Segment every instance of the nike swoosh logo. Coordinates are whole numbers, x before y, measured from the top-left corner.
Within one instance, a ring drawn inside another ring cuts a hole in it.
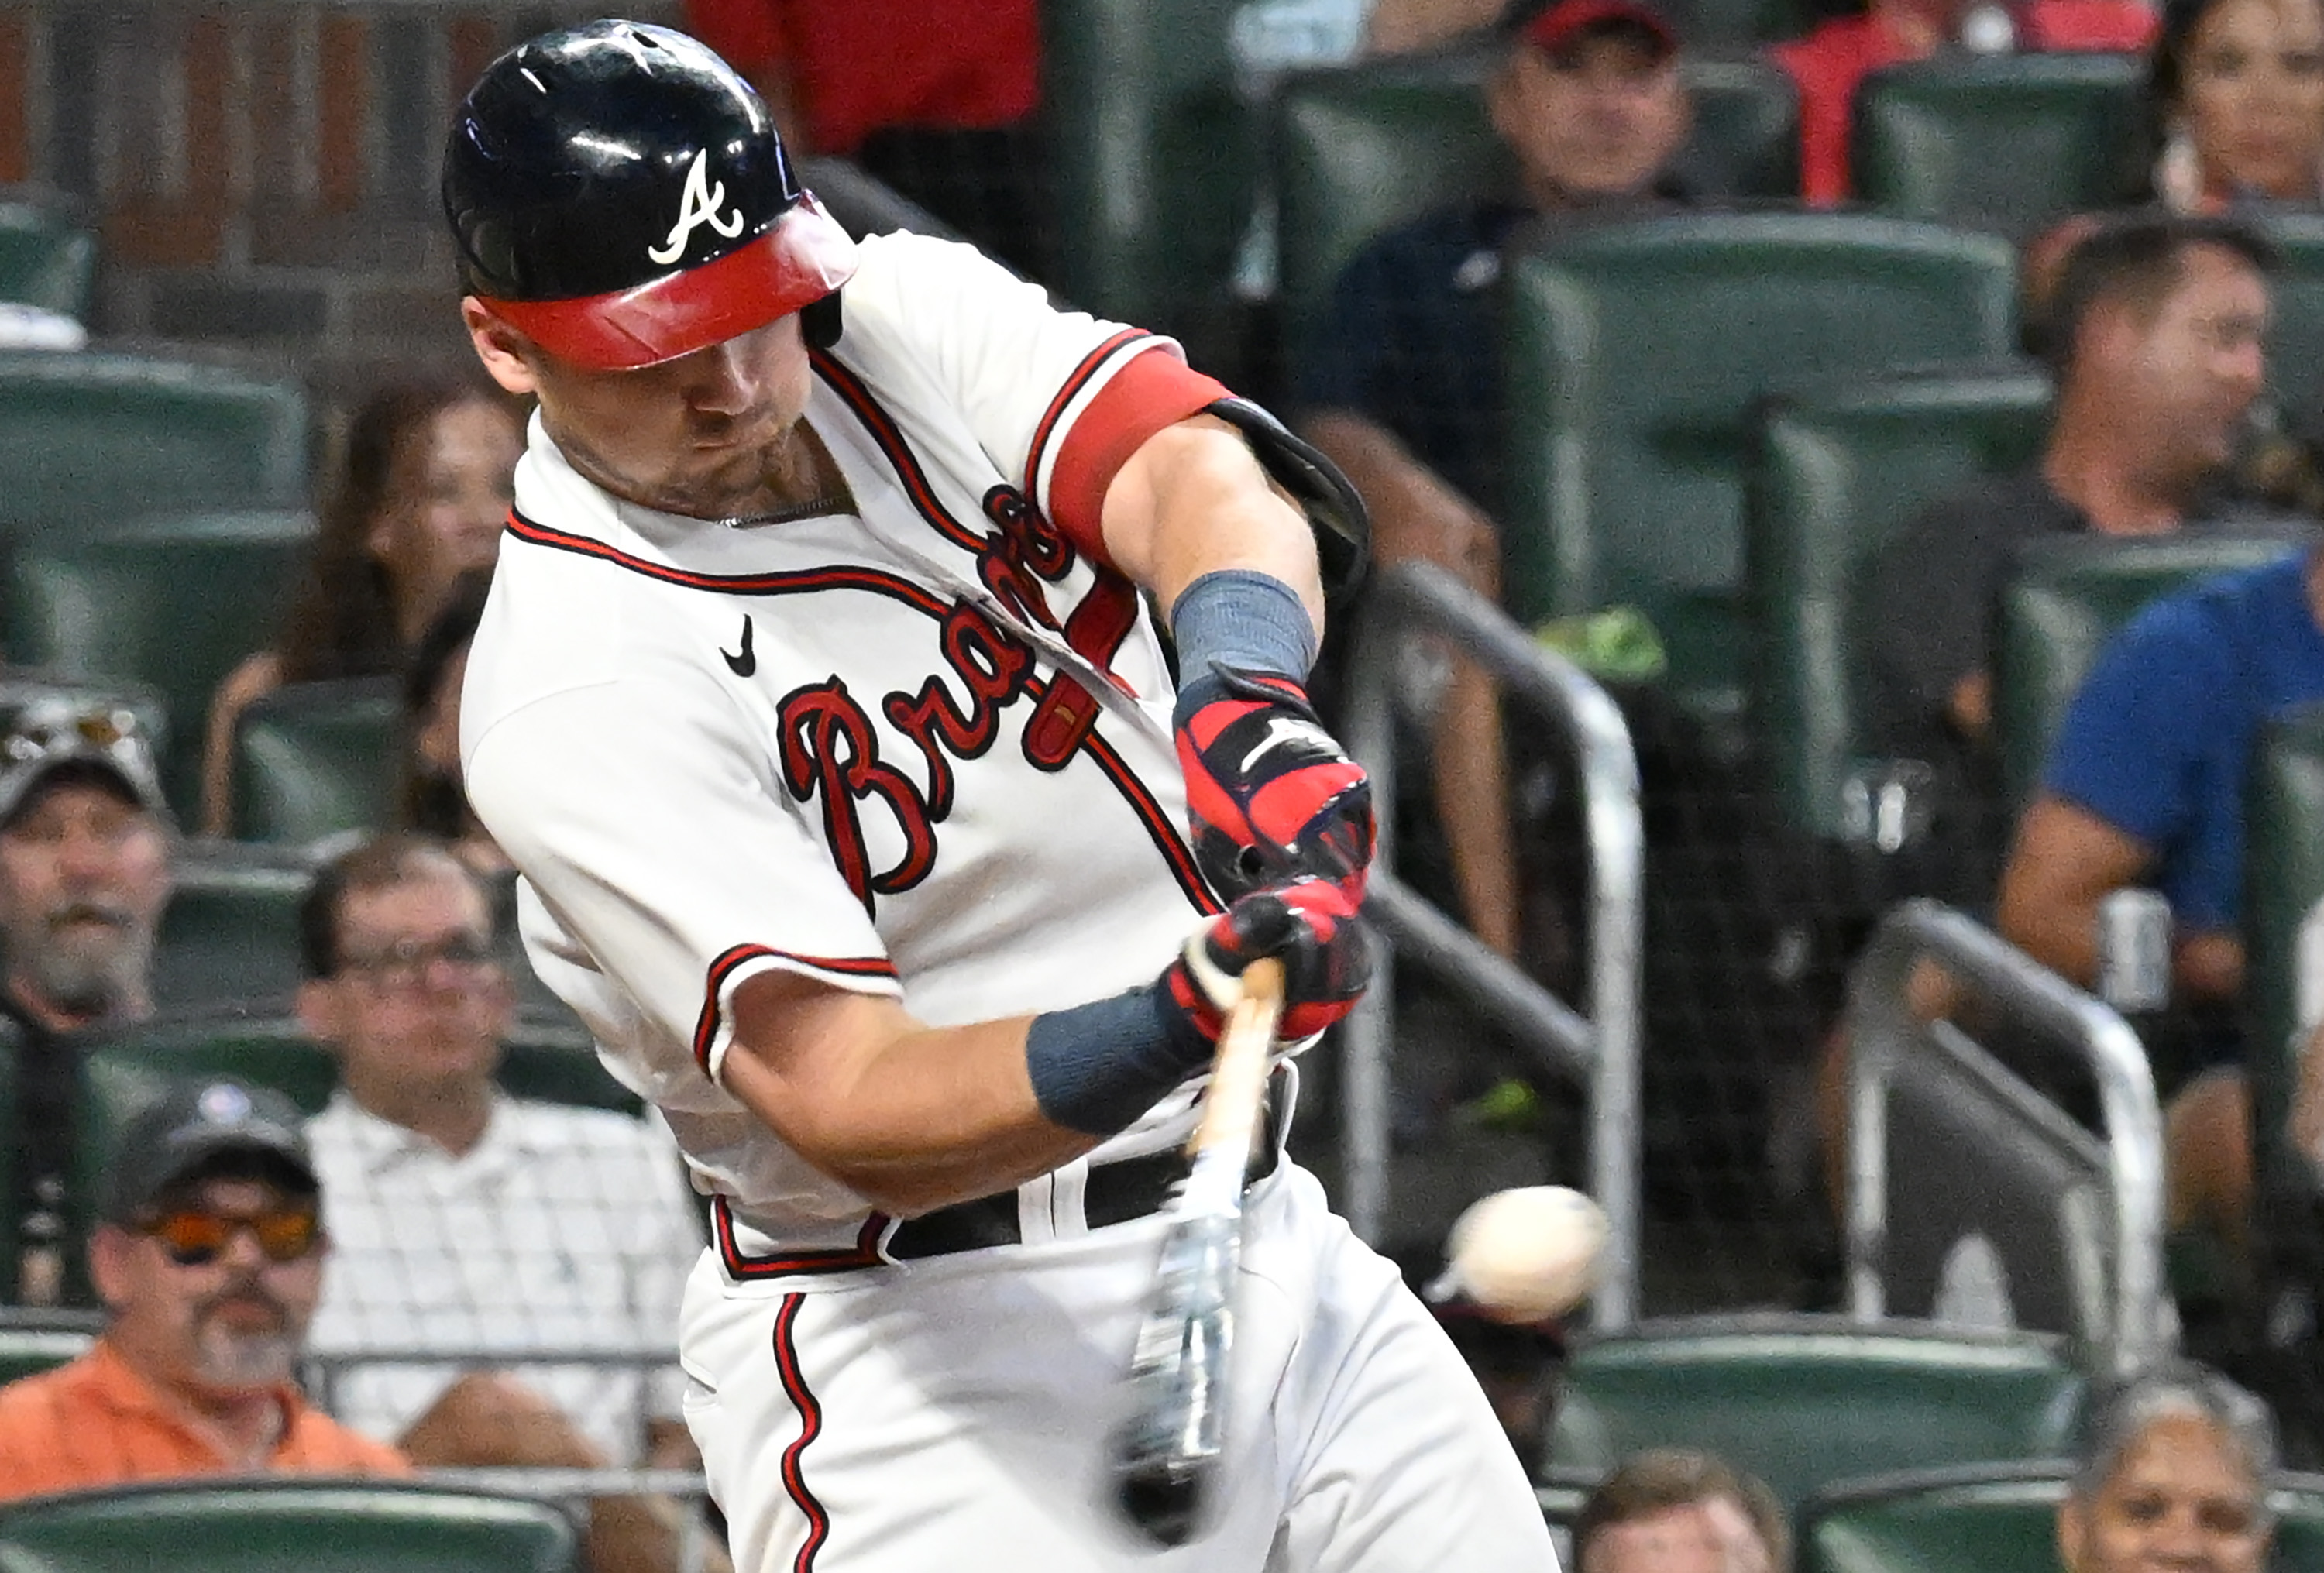
[[[753,642],[753,623],[750,616],[746,613],[741,639],[739,651],[729,651],[721,647],[719,652],[732,672],[739,677],[750,677],[755,673],[756,662]]]
[[[1238,769],[1247,771],[1265,754],[1286,743],[1296,743],[1326,751],[1330,749],[1329,741],[1315,725],[1280,715],[1269,719],[1268,733],[1243,758]]]

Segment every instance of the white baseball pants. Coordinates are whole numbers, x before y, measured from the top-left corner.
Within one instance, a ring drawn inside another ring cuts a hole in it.
[[[690,1280],[682,1319],[681,1357],[693,1380],[686,1413],[729,1526],[737,1573],[1555,1573],[1556,1559],[1527,1479],[1471,1374],[1393,1266],[1354,1239],[1312,1175],[1286,1161],[1252,1191],[1238,1314],[1227,1447],[1206,1532],[1175,1551],[1151,1548],[1113,1515],[1107,1446],[1139,1312],[1154,1276],[1162,1224],[1152,1217],[1055,1241],[966,1252],[842,1275],[735,1283],[708,1254]]]

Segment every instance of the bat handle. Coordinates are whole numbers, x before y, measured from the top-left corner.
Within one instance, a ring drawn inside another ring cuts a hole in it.
[[[1115,1486],[1124,1514],[1150,1538],[1164,1545],[1184,1544],[1200,1521],[1204,1488],[1222,1450],[1229,1357],[1233,1333],[1231,1298],[1241,1254],[1243,1182],[1257,1130],[1272,1045],[1282,1007],[1284,978],[1281,961],[1269,958],[1254,962],[1243,974],[1243,991],[1222,1032],[1203,1113],[1192,1143],[1192,1170],[1171,1210],[1151,1300],[1139,1330],[1130,1375],[1131,1417],[1116,1440]]]

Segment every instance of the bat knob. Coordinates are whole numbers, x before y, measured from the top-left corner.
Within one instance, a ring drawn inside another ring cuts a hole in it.
[[[1183,1462],[1155,1461],[1120,1467],[1116,1480],[1117,1495],[1124,1517],[1157,1544],[1173,1548],[1185,1544],[1194,1534],[1202,1510],[1202,1470]]]

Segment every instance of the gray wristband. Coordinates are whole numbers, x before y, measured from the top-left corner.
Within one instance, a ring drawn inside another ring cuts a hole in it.
[[[1254,569],[1217,570],[1199,576],[1181,593],[1170,612],[1170,629],[1179,654],[1181,674],[1188,684],[1217,665],[1240,671],[1270,673],[1304,682],[1318,652],[1313,624],[1296,590],[1281,580]]]

